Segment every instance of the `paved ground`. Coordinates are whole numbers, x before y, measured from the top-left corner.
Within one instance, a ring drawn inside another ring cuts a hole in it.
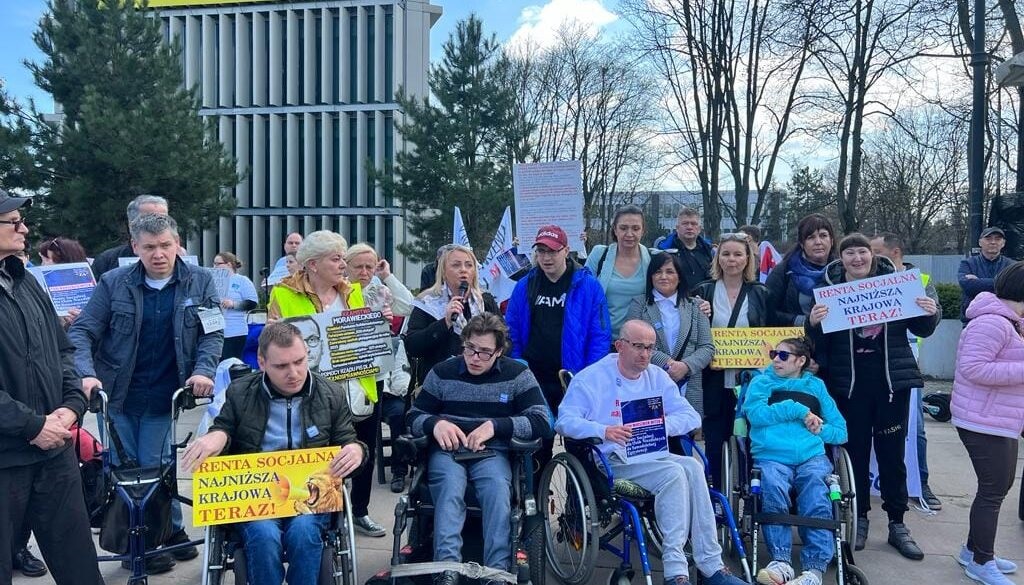
[[[907,521],[917,541],[926,554],[926,559],[918,562],[905,560],[886,544],[885,518],[876,499],[872,513],[872,529],[866,550],[857,554],[855,563],[864,569],[873,585],[940,583],[970,583],[955,560],[955,555],[966,535],[969,509],[974,493],[976,480],[965,452],[954,430],[949,424],[937,422],[929,418],[926,426],[929,438],[929,462],[931,470],[931,486],[944,503],[942,511],[930,516],[913,510],[907,516]],[[1019,481],[1013,488],[1004,505],[997,542],[997,553],[1024,565],[1024,522],[1019,521],[1017,505],[1020,487]],[[361,583],[378,569],[388,565],[392,540],[390,534],[384,538],[357,537]],[[199,559],[179,564],[172,572],[150,578],[151,585],[194,584],[201,582]],[[392,525],[395,497],[384,485],[375,485],[370,514],[383,525]],[[108,585],[125,583],[127,574],[117,563],[103,563],[102,568]],[[41,585],[53,583],[49,576],[30,580],[17,574],[14,583],[18,585]],[[190,413],[182,418],[182,429],[193,429],[199,417]],[[941,390],[949,392],[949,383],[935,382],[928,385],[927,391]],[[603,569],[595,574],[593,582],[605,582],[609,569]],[[602,566],[611,567],[610,557],[602,557]],[[182,490],[189,490],[189,480],[182,479]],[[1023,465],[1018,460],[1018,475]],[[201,530],[192,530],[192,534],[201,534]],[[825,582],[836,582],[831,578]]]

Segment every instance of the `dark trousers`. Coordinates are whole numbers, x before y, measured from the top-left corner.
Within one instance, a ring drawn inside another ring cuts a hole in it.
[[[959,436],[967,451],[978,479],[978,489],[970,511],[970,524],[967,546],[973,553],[975,562],[981,565],[994,559],[994,546],[1000,509],[1004,499],[1014,483],[1018,450],[1018,439],[985,434],[957,428]]]
[[[902,522],[904,514],[908,509],[908,494],[906,484],[907,472],[904,460],[908,421],[909,391],[894,392],[890,398],[887,382],[880,361],[868,360],[869,366],[856,365],[856,380],[851,398],[840,397],[837,404],[847,423],[848,435],[847,449],[853,468],[859,516],[866,516],[870,508],[870,479],[868,475],[872,441],[878,465],[879,487],[883,502],[882,508],[887,512],[890,522]]]
[[[42,556],[58,585],[83,585],[104,584],[98,566],[83,495],[79,469],[73,449],[67,448],[60,455],[42,462],[29,465],[0,469],[0,550],[11,550],[26,524],[34,529]],[[10,585],[12,581],[11,555],[0,553],[0,585]]]
[[[395,439],[406,432],[405,427],[405,418],[407,411],[405,397],[392,395],[384,392],[381,399],[381,414],[383,421],[388,424],[393,445]],[[395,478],[400,477],[404,477],[408,471],[407,465],[400,462],[397,457],[392,456],[391,461],[392,474]]]
[[[375,466],[377,430],[380,424],[381,408],[380,399],[374,406],[372,415],[361,421],[354,423],[357,439],[365,444],[367,449],[365,464],[352,479],[351,497],[354,517],[359,517],[367,515],[370,498]],[[382,395],[382,384],[378,382],[378,396]]]
[[[221,360],[225,360],[231,358],[236,358],[241,360],[247,337],[248,336],[242,335],[243,336],[229,337],[225,337],[223,341],[223,347],[221,356]]]

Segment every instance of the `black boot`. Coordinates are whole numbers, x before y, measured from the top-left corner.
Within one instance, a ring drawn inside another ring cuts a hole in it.
[[[27,546],[18,551],[12,558],[12,568],[15,570],[20,570],[22,574],[28,577],[39,577],[47,574],[48,570],[43,562],[32,554]]]

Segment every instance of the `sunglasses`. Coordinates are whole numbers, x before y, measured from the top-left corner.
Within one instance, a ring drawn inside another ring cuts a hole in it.
[[[732,241],[749,242],[749,235],[740,231],[735,233],[725,233],[720,236],[721,241]]]
[[[783,362],[788,361],[790,357],[797,356],[798,358],[798,355],[792,352],[784,350],[769,350],[769,357],[773,360],[777,358],[781,359]]]

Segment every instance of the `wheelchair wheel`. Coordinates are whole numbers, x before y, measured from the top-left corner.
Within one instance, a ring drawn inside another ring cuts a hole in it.
[[[857,495],[850,457],[844,447],[836,447],[835,473],[839,476],[840,489],[843,494],[850,494],[848,502],[840,507],[843,516],[841,520],[844,526],[843,538],[846,543],[853,543],[856,539]]]
[[[226,554],[224,548],[224,532],[222,528],[211,526],[205,527],[205,547],[204,554],[205,566],[202,581],[202,585],[221,585],[225,570]]]
[[[740,495],[741,472],[740,468],[739,451],[736,437],[732,436],[727,441],[722,453],[721,476],[722,485],[721,492],[725,497],[732,512],[733,518],[738,528],[742,526],[742,499]],[[719,538],[724,554],[732,554],[734,547],[728,525],[719,525]]]
[[[857,566],[850,564],[846,564],[846,577],[845,582],[849,585],[869,585],[868,579],[863,571]]]
[[[644,531],[647,550],[650,557],[662,558],[664,547],[664,537],[653,511],[649,510],[650,513],[641,513],[641,521]]]
[[[947,422],[951,420],[950,396],[944,393],[934,392],[924,396],[922,400],[928,407],[926,411],[933,419],[939,422]]]
[[[588,582],[594,570],[599,549],[599,530],[597,503],[585,471],[578,459],[567,453],[561,453],[554,456],[544,470],[540,479],[538,503],[542,510],[544,541],[548,563],[561,581],[567,585],[581,585]]]
[[[545,541],[544,528],[539,522],[535,527],[531,529],[526,539],[526,552],[529,565],[531,585],[546,585],[547,560],[544,551],[545,545]]]

